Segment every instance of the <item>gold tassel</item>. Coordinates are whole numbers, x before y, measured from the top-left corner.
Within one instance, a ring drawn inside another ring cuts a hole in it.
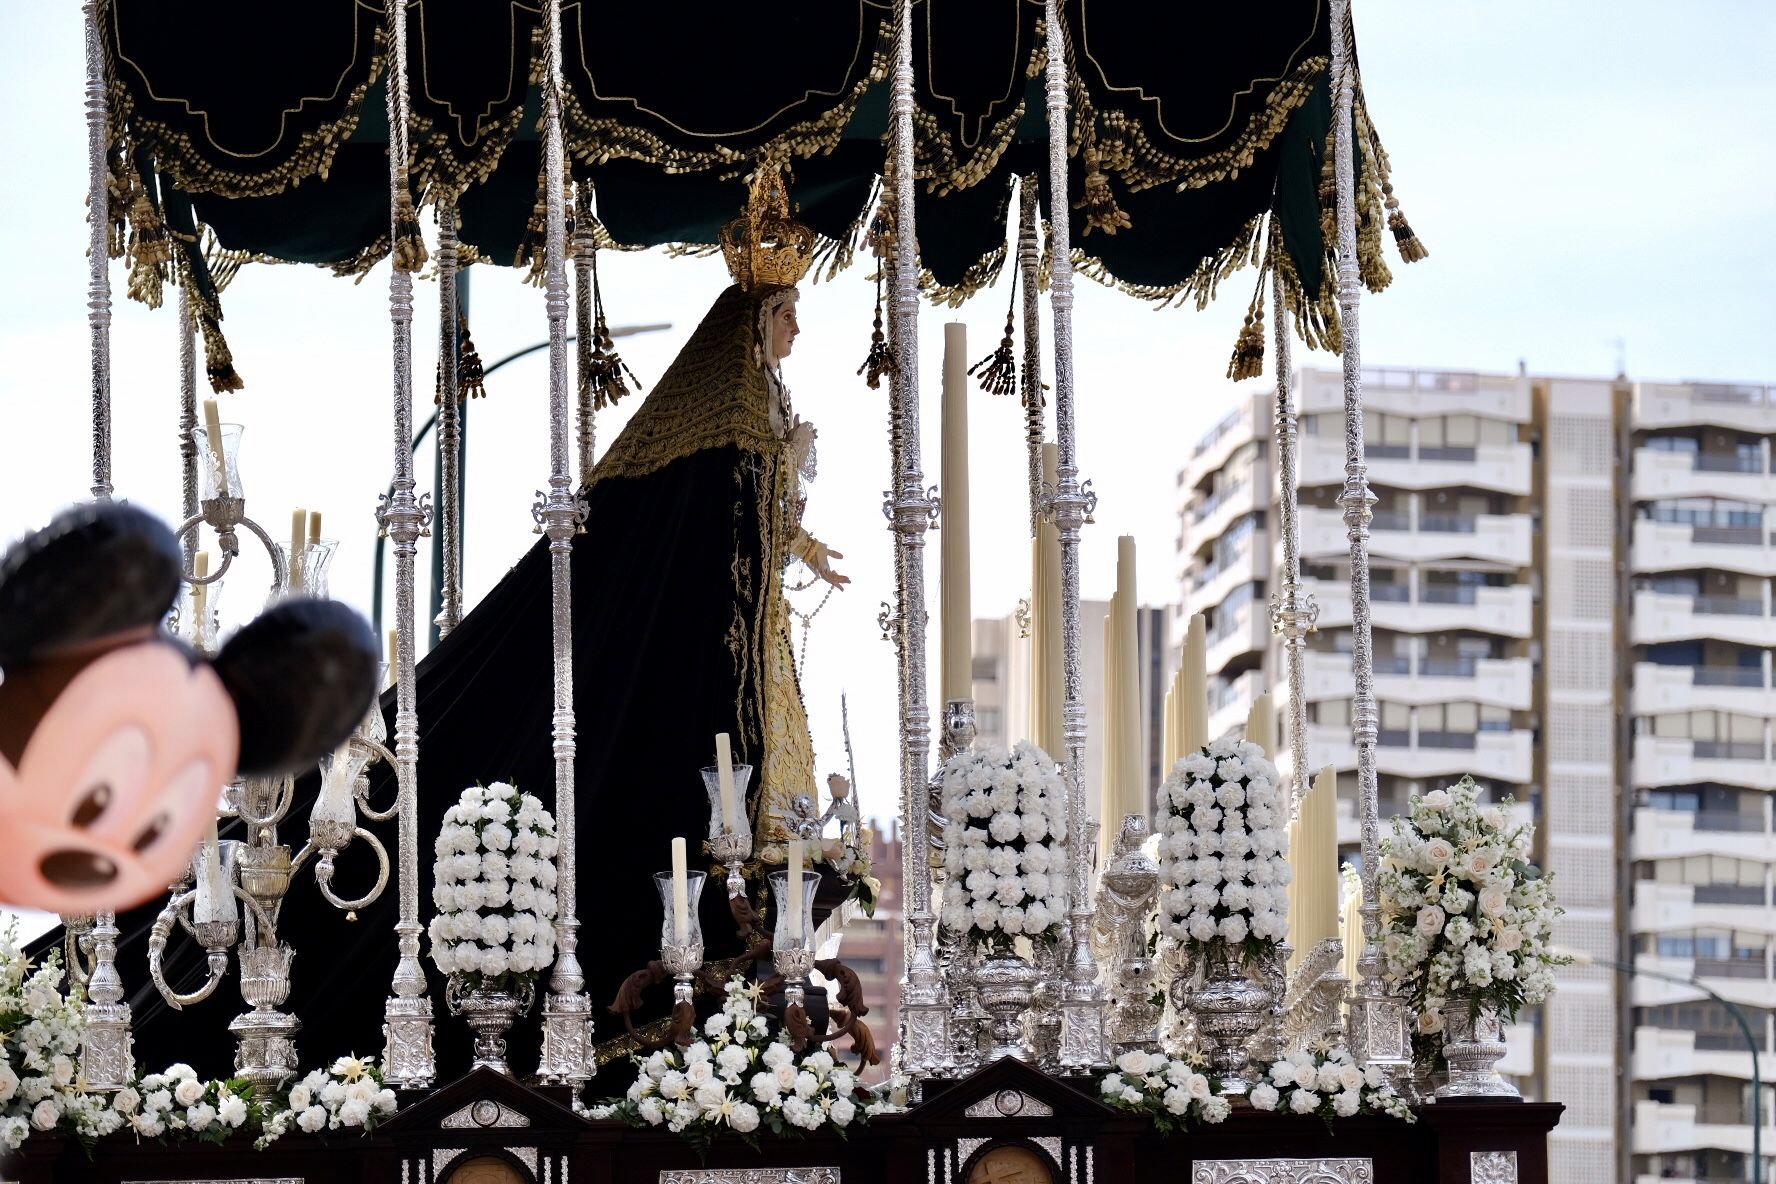
[[[416,273],[423,268],[428,259],[414,203],[403,178],[397,198],[392,255],[394,267],[401,272]]]
[[[172,259],[172,247],[169,233],[145,191],[138,190],[131,207],[130,220],[132,231],[129,251],[138,266],[142,264],[163,265]]]
[[[1408,263],[1420,261],[1428,257],[1428,250],[1411,228],[1393,193],[1392,183],[1383,181],[1382,187],[1387,214],[1387,223],[1395,238],[1396,246],[1402,260]]]
[[[219,322],[215,317],[200,314],[198,321],[204,343],[206,370],[212,390],[218,394],[242,390],[245,384],[235,369],[231,352],[221,332]]]
[[[460,399],[475,398],[484,398],[486,394],[484,383],[485,373],[482,361],[471,339],[467,321],[465,316],[460,323],[459,334],[458,390]]]
[[[1259,266],[1257,284],[1225,375],[1231,380],[1238,381],[1262,376],[1265,352],[1264,307],[1265,281],[1271,267],[1268,256]],[[1272,250],[1276,249],[1274,238],[1269,245]]]
[[[587,360],[587,383],[592,395],[594,410],[602,410],[613,405],[630,392],[632,383],[639,389],[640,383],[618,353],[608,329],[597,266],[597,251],[595,246],[591,260],[594,312],[593,349]]]
[[[971,377],[978,374],[980,387],[991,395],[1010,395],[1017,392],[1017,368],[1014,350],[1014,321],[1017,303],[1018,272],[1014,269],[1010,287],[1011,291],[1004,331],[1001,342],[995,351],[971,367],[968,372]]]
[[[1080,200],[1072,204],[1073,208],[1085,211],[1085,225],[1082,237],[1087,236],[1096,228],[1108,235],[1114,236],[1118,230],[1131,228],[1132,224],[1128,214],[1117,205],[1107,176],[1102,170],[1097,149],[1089,142],[1082,150],[1085,169],[1084,193]]]
[[[547,219],[546,195],[540,177],[537,197],[515,256],[514,266],[529,267],[524,283],[541,288],[546,283]]]
[[[897,363],[886,339],[884,324],[882,292],[886,261],[880,260],[876,275],[876,298],[870,348],[864,362],[858,369],[857,373],[864,377],[870,390],[879,389],[884,376],[891,376],[897,372]]]

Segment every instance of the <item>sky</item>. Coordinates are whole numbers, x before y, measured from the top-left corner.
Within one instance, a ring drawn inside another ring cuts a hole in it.
[[[1765,2],[1583,5],[1565,0],[1502,0],[1482,6],[1425,0],[1360,0],[1355,9],[1365,91],[1404,208],[1432,255],[1409,268],[1390,255],[1394,286],[1362,304],[1362,359],[1376,365],[1590,375],[1776,383],[1776,183],[1776,6]],[[0,223],[9,233],[0,314],[0,539],[11,540],[87,493],[90,478],[80,6],[4,0],[6,35],[0,56]],[[225,294],[226,332],[247,389],[223,400],[223,418],[246,424],[241,460],[249,514],[280,536],[295,505],[320,510],[338,546],[332,594],[369,612],[375,501],[392,468],[387,265],[357,284],[309,268],[249,266]],[[848,697],[861,800],[867,813],[892,815],[898,781],[894,658],[875,621],[892,592],[892,540],[880,508],[888,484],[887,399],[855,375],[867,349],[872,289],[862,267],[803,292],[800,341],[784,370],[799,414],[818,425],[821,472],[811,490],[806,527],[840,551],[851,588],[832,596],[813,623],[804,682],[820,771],[844,769],[839,700]],[[1139,540],[1139,596],[1151,605],[1175,602],[1176,475],[1198,437],[1234,403],[1224,372],[1250,289],[1236,281],[1210,310],[1156,310],[1081,279],[1075,318],[1080,468],[1101,500],[1081,547],[1083,596],[1108,598],[1120,533]],[[485,592],[533,541],[529,505],[548,477],[546,354],[505,367],[470,411],[465,567],[469,602]],[[113,383],[116,493],[174,519],[178,509],[176,308],[150,311],[123,298],[123,271],[114,265]],[[1004,616],[1029,589],[1022,423],[1016,400],[970,397],[974,615]],[[667,260],[659,252],[600,260],[612,324],[671,323],[671,330],[622,341],[622,354],[645,384],[658,377],[727,279],[719,260]],[[487,363],[547,337],[542,295],[508,269],[474,268],[471,334]],[[970,361],[995,347],[1005,308],[1002,288],[956,311],[926,307],[920,316],[924,471],[936,482],[942,324],[954,318],[968,324]],[[225,582],[223,616],[238,625],[255,612],[271,575],[268,561],[249,554]],[[415,419],[429,412],[437,285],[418,284]],[[934,679],[937,663],[937,547],[927,548]],[[661,777],[695,777],[693,754],[661,754]],[[639,399],[600,418],[599,441],[610,440]],[[1296,346],[1297,365],[1336,367],[1337,360]],[[418,458],[421,490],[433,489],[431,451]],[[642,556],[605,555],[613,577]]]

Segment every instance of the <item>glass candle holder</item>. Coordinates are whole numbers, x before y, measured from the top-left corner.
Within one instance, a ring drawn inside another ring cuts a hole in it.
[[[663,906],[663,918],[661,944],[663,962],[668,970],[678,973],[683,969],[695,969],[702,961],[703,939],[700,925],[698,905],[707,875],[705,871],[688,871],[686,877],[686,927],[682,934],[675,932],[673,875],[670,871],[656,872],[654,878]]]
[[[804,869],[801,873],[800,892],[792,888],[789,870],[771,872],[768,877],[776,906],[776,919],[773,931],[773,954],[778,973],[789,979],[805,978],[812,966],[814,930],[813,919],[813,903],[821,879],[818,872]],[[792,917],[800,917],[799,933],[791,933]]]
[[[201,652],[214,656],[219,646],[220,620],[219,613],[223,582],[219,581],[201,586],[182,584],[176,606],[176,633]]]
[[[708,836],[712,840],[716,838],[727,828],[740,833],[749,833],[749,825],[745,815],[745,803],[753,768],[748,764],[734,764],[732,770],[736,796],[742,817],[730,823],[726,816],[720,788],[719,766],[706,767],[700,770],[704,782],[710,805]]]
[[[225,465],[225,470],[219,470],[206,426],[194,426],[192,433],[197,450],[197,464],[200,486],[200,500],[207,501],[223,495],[238,499],[244,498],[239,468],[239,455],[243,426],[235,423],[221,423],[220,427]]]

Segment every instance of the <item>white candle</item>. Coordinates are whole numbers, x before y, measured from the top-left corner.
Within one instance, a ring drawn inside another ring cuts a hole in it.
[[[1125,535],[1118,538],[1117,584],[1111,610],[1116,651],[1115,675],[1116,683],[1114,732],[1106,739],[1119,749],[1115,766],[1117,782],[1117,815],[1105,821],[1106,829],[1120,830],[1122,816],[1129,814],[1147,815],[1147,759],[1142,747],[1142,726],[1138,624],[1135,538]]]
[[[793,941],[799,941],[803,935],[801,904],[802,899],[803,861],[803,840],[793,839],[788,844],[788,891],[787,910],[788,936]]]
[[[966,326],[952,321],[945,325],[943,363],[941,465],[940,481],[942,516],[940,536],[942,655],[940,690],[944,701],[972,699],[969,481],[968,476],[967,355]]]
[[[320,511],[311,511],[308,516],[308,530],[307,539],[310,544],[318,543],[321,539],[322,523],[322,515]]]
[[[1039,521],[1033,560],[1032,635],[1032,684],[1030,733],[1037,745],[1054,760],[1066,759],[1062,717],[1064,701],[1063,642],[1061,624],[1061,563],[1058,531],[1050,521]],[[1044,479],[1051,487],[1058,479],[1056,446],[1050,442],[1042,445]]]
[[[1195,614],[1190,619],[1183,652],[1182,683],[1184,695],[1184,708],[1182,715],[1184,729],[1183,748],[1186,755],[1198,753],[1208,745],[1206,621],[1202,614]]]
[[[1107,866],[1120,825],[1120,804],[1119,793],[1121,748],[1115,741],[1120,710],[1119,695],[1121,684],[1116,667],[1120,657],[1115,626],[1116,607],[1113,595],[1112,607],[1103,619],[1104,716],[1103,733],[1106,738],[1101,757],[1101,779],[1098,810],[1099,822],[1100,866]]]
[[[1339,900],[1340,882],[1337,867],[1336,805],[1337,797],[1335,769],[1328,765],[1320,771],[1302,808],[1301,840],[1307,852],[1302,869],[1308,881],[1301,912],[1303,946],[1337,936],[1339,930]]]
[[[205,621],[207,610],[207,585],[202,583],[194,583],[192,601],[192,640],[201,646],[205,635]],[[209,571],[209,553],[200,549],[195,555],[193,561],[194,577],[201,579],[207,578]]]
[[[682,837],[674,837],[671,843],[673,928],[676,941],[682,943],[688,940],[689,918],[686,840]]]
[[[213,398],[204,401],[204,416],[207,439],[216,470],[216,488],[219,495],[225,497],[229,495],[225,452],[217,403]]]
[[[1274,759],[1274,715],[1270,693],[1264,692],[1257,696],[1250,708],[1245,730],[1245,738],[1260,745],[1268,758]]]
[[[307,512],[301,508],[293,510],[289,559],[288,586],[292,591],[302,588],[303,583],[302,568],[305,547],[308,535]]]
[[[739,833],[743,824],[744,816],[737,792],[732,763],[730,734],[720,733],[716,735],[716,744],[720,805],[722,812],[722,829],[728,833]]]

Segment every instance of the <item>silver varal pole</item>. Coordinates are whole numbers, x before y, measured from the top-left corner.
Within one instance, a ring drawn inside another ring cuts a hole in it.
[[[1298,424],[1292,389],[1291,324],[1281,272],[1273,272],[1273,310],[1276,380],[1273,433],[1277,460],[1279,491],[1278,527],[1284,549],[1278,590],[1273,594],[1270,611],[1273,631],[1282,638],[1289,691],[1288,717],[1292,767],[1291,802],[1297,805],[1312,781],[1307,760],[1304,657],[1306,636],[1316,625],[1318,609],[1311,596],[1302,590],[1299,542],[1298,481]]]
[[[406,4],[387,5],[391,49],[388,99],[390,135],[391,265],[390,297],[393,363],[393,481],[378,513],[380,527],[393,544],[396,572],[397,700],[394,755],[398,786],[398,871],[399,917],[396,927],[399,955],[385,1012],[384,1074],[388,1082],[409,1089],[429,1086],[435,1075],[432,1010],[419,957],[422,928],[418,919],[417,722],[415,663],[415,563],[418,538],[427,532],[432,512],[423,498],[416,497],[412,450],[412,276],[398,265],[393,247],[401,235],[398,216],[407,183],[407,117]]]
[[[1085,840],[1086,820],[1083,756],[1086,731],[1081,669],[1079,541],[1081,529],[1097,498],[1080,482],[1077,457],[1071,313],[1072,299],[1068,189],[1067,70],[1064,38],[1060,34],[1059,0],[1046,0],[1045,15],[1048,42],[1047,95],[1051,205],[1051,271],[1050,290],[1054,343],[1054,384],[1057,440],[1057,486],[1047,503],[1060,537],[1062,578],[1061,599],[1064,682],[1063,733],[1067,751],[1067,778],[1069,793],[1069,844],[1072,869],[1070,950],[1061,1039],[1061,1063],[1066,1068],[1085,1069],[1108,1063],[1104,1001],[1090,939],[1094,909],[1089,883],[1091,844]]]
[[[442,199],[436,208],[439,226],[438,274],[440,291],[439,382],[437,420],[441,488],[437,492],[441,514],[438,545],[441,550],[440,612],[435,622],[440,640],[448,635],[460,621],[462,612],[461,543],[461,507],[459,475],[461,460],[461,420],[459,370],[458,240],[456,207],[452,200]]]
[[[577,196],[574,244],[577,405],[577,434],[580,486],[590,485],[595,461],[595,413],[592,394],[593,316],[592,272],[595,244],[589,195],[583,184]]]
[[[1335,90],[1334,137],[1337,243],[1337,294],[1340,316],[1347,477],[1341,499],[1348,528],[1355,692],[1353,718],[1360,796],[1364,945],[1359,962],[1360,977],[1350,1010],[1351,1049],[1360,1062],[1378,1065],[1400,1077],[1411,1071],[1405,1007],[1381,976],[1383,965],[1379,943],[1380,906],[1377,881],[1380,846],[1376,757],[1378,714],[1374,687],[1370,608],[1369,529],[1375,497],[1369,487],[1366,471],[1358,314],[1360,295],[1356,242],[1352,131],[1355,69],[1350,50],[1350,0],[1331,0],[1331,71]]]
[[[1044,397],[1042,381],[1042,353],[1039,292],[1040,244],[1039,183],[1033,173],[1020,179],[1020,205],[1018,264],[1022,286],[1022,304],[1024,357],[1021,392],[1025,411],[1027,468],[1029,491],[1029,527],[1032,540],[1037,538],[1041,506],[1043,478],[1042,447],[1044,432]]]
[[[552,727],[556,783],[556,816],[559,840],[556,926],[557,956],[544,1009],[543,1047],[539,1073],[545,1082],[578,1088],[593,1076],[592,1016],[577,951],[574,679],[572,662],[571,543],[585,515],[585,506],[576,497],[570,472],[568,334],[569,298],[566,270],[565,158],[561,122],[561,0],[545,0],[544,144],[546,223],[546,305],[549,329],[550,469],[547,494],[532,510],[548,539],[551,564],[554,705]]]
[[[84,6],[86,75],[85,100],[89,163],[88,209],[89,233],[89,318],[91,365],[93,498],[108,501],[112,495],[111,473],[112,445],[110,330],[112,313],[109,276],[110,218],[108,178],[108,100],[105,61],[98,21],[98,0],[88,0]]]
[[[199,516],[199,479],[196,442],[193,433],[197,420],[195,327],[192,315],[188,285],[179,285],[178,320],[180,368],[180,413],[178,427],[178,438],[181,460],[181,520],[189,520]],[[199,532],[193,531],[181,537],[185,569],[192,570]]]
[[[915,208],[912,0],[898,0],[894,81],[891,101],[896,209],[894,246],[895,368],[890,389],[901,454],[888,507],[902,562],[897,604],[904,670],[902,686],[902,808],[906,826],[903,861],[907,923],[911,933],[902,1003],[902,1069],[916,1077],[944,1072],[953,1057],[948,1037],[949,994],[936,965],[934,914],[930,897],[929,740],[930,719],[927,696],[924,537],[938,506],[926,488],[921,468],[918,387],[918,271]]]

